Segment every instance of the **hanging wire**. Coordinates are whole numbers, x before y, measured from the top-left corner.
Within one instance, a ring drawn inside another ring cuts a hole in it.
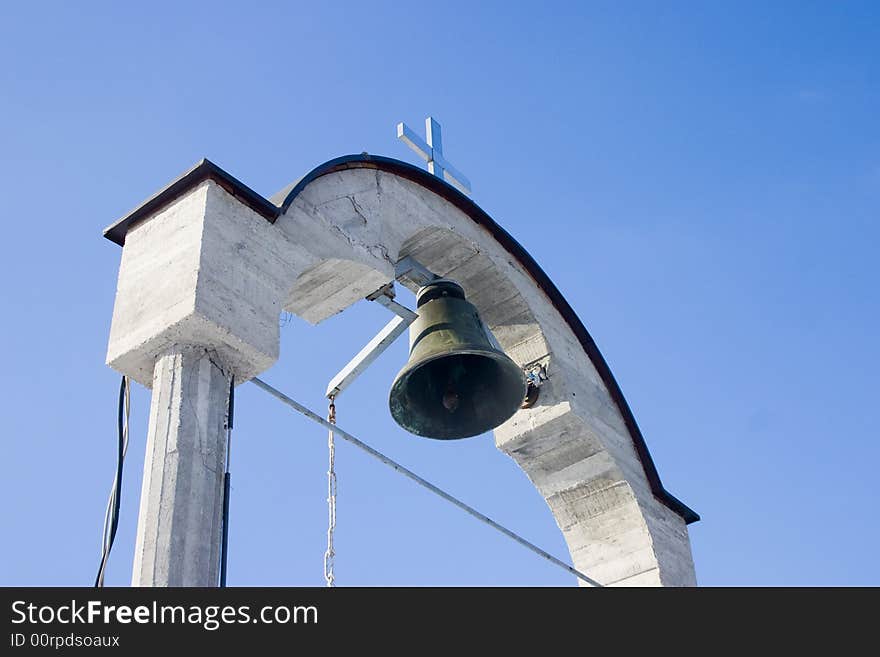
[[[327,587],[335,587],[334,560],[335,556],[334,543],[334,535],[336,523],[336,504],[337,482],[335,470],[335,454],[334,431],[332,426],[328,430],[328,517],[327,548],[324,555],[324,576]],[[330,395],[329,400],[327,421],[330,425],[336,425],[336,416],[335,395]]]
[[[313,421],[323,426],[340,437],[376,458],[382,462],[440,497],[545,559],[579,578],[594,587],[603,587],[600,583],[500,524],[386,456],[349,433],[336,426],[255,376],[251,382]]]
[[[118,527],[124,459],[127,453],[129,437],[130,401],[130,383],[128,377],[123,376],[120,384],[117,421],[118,439],[116,471],[106,507],[102,532],[102,554],[94,586],[103,587],[107,563],[114,543]]]

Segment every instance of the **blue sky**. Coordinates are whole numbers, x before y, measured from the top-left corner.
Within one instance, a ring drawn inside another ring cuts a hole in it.
[[[421,133],[428,113],[442,122],[446,155],[473,183],[475,200],[537,259],[590,329],[633,409],[666,487],[704,517],[690,528],[698,579],[704,585],[879,585],[876,395],[880,181],[880,6],[873,2],[478,3],[32,3],[0,6],[0,174],[4,230],[2,343],[8,346],[0,385],[4,414],[0,468],[0,585],[89,585],[97,567],[103,510],[114,467],[116,373],[103,365],[120,252],[100,231],[204,156],[267,196],[331,157],[364,151],[419,162],[394,133],[399,120]],[[340,585],[500,584],[573,585],[574,579],[345,445],[338,448],[339,489],[337,578]],[[325,527],[325,434],[251,385],[239,387],[235,436],[229,582],[240,585],[321,585]],[[339,424],[552,552],[567,558],[564,542],[544,502],[513,462],[493,448],[490,436],[447,444],[417,439],[400,430],[386,413],[387,388],[406,356],[403,342],[388,352],[339,402]],[[303,402],[322,409],[325,383],[388,318],[364,302],[315,328],[295,319],[282,328],[282,359],[263,377]],[[108,571],[107,584],[129,583],[150,393],[136,386],[120,531]]]

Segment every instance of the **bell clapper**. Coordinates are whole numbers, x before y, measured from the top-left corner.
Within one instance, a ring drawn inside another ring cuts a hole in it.
[[[450,413],[454,413],[458,408],[460,401],[459,395],[450,384],[444,393],[442,399],[442,404]]]

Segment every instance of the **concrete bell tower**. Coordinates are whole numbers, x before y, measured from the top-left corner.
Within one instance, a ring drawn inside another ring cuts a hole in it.
[[[218,581],[228,393],[232,376],[238,386],[273,365],[279,354],[279,314],[284,309],[314,324],[336,314],[394,279],[396,263],[410,255],[440,275],[459,281],[506,353],[521,367],[541,366],[548,376],[536,404],[517,413],[494,431],[496,447],[516,461],[544,497],[565,538],[575,567],[605,585],[696,585],[687,527],[699,516],[664,489],[639,428],[609,368],[580,319],[530,255],[463,192],[461,180],[454,178],[455,186],[401,161],[364,154],[328,161],[271,199],[266,199],[206,159],[106,230],[104,235],[123,247],[107,357],[109,366],[152,390],[152,396],[132,583],[136,586],[216,586]]]

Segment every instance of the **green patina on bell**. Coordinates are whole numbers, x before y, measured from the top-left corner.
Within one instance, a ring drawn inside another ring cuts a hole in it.
[[[474,306],[466,300],[463,289],[455,282],[439,279],[420,289],[417,295],[417,318],[409,328],[410,356],[406,365],[397,376],[391,388],[389,402],[391,414],[399,425],[413,434],[438,439],[458,439],[478,435],[496,427],[511,417],[520,407],[526,392],[526,382],[522,369],[493,344]]]

